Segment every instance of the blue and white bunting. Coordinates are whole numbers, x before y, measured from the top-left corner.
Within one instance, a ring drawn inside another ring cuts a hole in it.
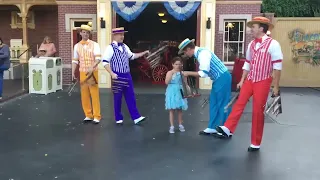
[[[132,2],[125,1],[127,2],[112,1],[112,6],[116,12],[118,14],[127,21],[130,22],[136,19],[146,7],[147,6],[149,2],[137,1],[130,1]]]
[[[196,11],[200,4],[200,2],[192,1],[168,1],[170,2],[165,2],[164,5],[168,12],[170,14],[175,18],[178,20],[183,21],[187,20],[188,18],[192,16],[192,14]]]

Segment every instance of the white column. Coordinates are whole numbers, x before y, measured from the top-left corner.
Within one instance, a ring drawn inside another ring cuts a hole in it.
[[[102,56],[104,52],[107,46],[107,45],[111,43],[111,16],[111,4],[110,0],[98,0],[97,7],[97,17],[98,31],[98,42],[100,46],[101,50],[101,51]],[[101,62],[98,67],[99,69],[99,87],[102,88],[110,88],[111,86],[111,78],[109,74],[105,69],[102,64]],[[102,17],[105,21],[105,28],[101,28],[100,20]]]
[[[215,39],[215,25],[216,5],[216,0],[204,0],[203,2],[202,0],[201,11],[201,30],[200,28],[201,33],[200,38],[201,36],[201,46],[205,47],[213,51],[214,51]],[[199,78],[199,88],[202,89],[211,89],[212,81],[208,78]],[[209,17],[211,21],[211,25],[210,29],[207,29],[206,26]]]

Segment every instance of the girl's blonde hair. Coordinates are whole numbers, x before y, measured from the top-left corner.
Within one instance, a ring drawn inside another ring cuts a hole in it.
[[[46,41],[47,39],[49,43],[52,43],[52,41],[50,37],[49,36],[45,36],[44,41],[43,39],[43,44],[44,44],[48,43]]]

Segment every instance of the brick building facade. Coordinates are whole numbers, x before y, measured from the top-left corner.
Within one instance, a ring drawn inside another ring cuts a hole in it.
[[[97,6],[93,4],[94,5],[66,5],[62,4],[61,6],[59,3],[58,8],[58,34],[59,42],[58,40],[59,48],[59,55],[63,60],[64,67],[63,72],[63,78],[64,84],[69,84],[71,81],[71,67],[72,53],[73,49],[71,29],[66,28],[66,26],[70,25],[70,23],[66,22],[66,18],[67,14],[91,14],[95,16],[97,11]],[[97,41],[97,33],[95,30],[92,35],[92,40]],[[81,17],[77,17],[73,19],[82,19]]]

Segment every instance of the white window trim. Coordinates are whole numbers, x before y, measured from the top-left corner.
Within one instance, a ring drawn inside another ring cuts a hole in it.
[[[226,21],[233,22],[233,21],[236,22],[243,22],[244,24],[243,28],[246,28],[247,29],[246,25],[246,21],[241,19],[224,19],[223,22],[223,26],[218,26],[220,27],[218,28],[223,27],[223,54],[222,59],[224,63],[224,64],[228,65],[226,64],[234,64],[234,62],[226,62],[224,61],[225,57],[225,43],[243,43],[243,47],[242,50],[243,50],[242,54],[246,53],[245,52],[245,46],[244,48],[245,44],[246,34],[243,30],[243,36],[244,36],[242,41],[225,41],[225,33],[224,29],[225,27],[225,23]]]
[[[74,19],[92,19],[92,28],[93,32],[96,32],[97,30],[97,19],[96,14],[65,14],[65,31],[67,32],[71,32],[73,25],[71,21]]]

